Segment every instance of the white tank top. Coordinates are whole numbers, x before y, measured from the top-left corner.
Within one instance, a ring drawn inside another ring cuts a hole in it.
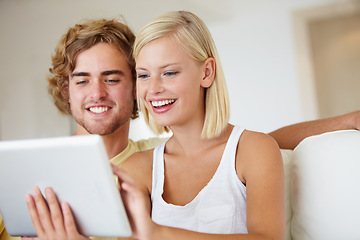
[[[164,152],[165,142],[154,149],[153,158],[152,193],[151,192],[152,208],[152,218],[154,222],[161,225],[191,230],[196,232],[226,234],[239,233],[247,233],[246,216],[246,188],[237,175],[235,168],[235,157],[239,139],[244,129],[239,127],[235,126],[232,131],[227,143],[220,163],[214,175],[207,185],[204,187],[192,201],[184,206],[175,205],[166,203],[162,197],[164,182]]]

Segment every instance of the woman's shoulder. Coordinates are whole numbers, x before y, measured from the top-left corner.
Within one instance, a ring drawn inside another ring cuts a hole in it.
[[[131,168],[135,168],[135,169],[140,166],[143,166],[140,168],[143,168],[150,165],[150,166],[152,165],[153,151],[155,149],[148,149],[150,150],[140,151],[133,154],[128,158],[127,159],[122,166],[122,168],[126,169]]]
[[[267,134],[260,132],[253,131],[249,130],[244,130],[244,131],[240,139],[240,143],[238,147],[242,145],[246,145],[247,150],[253,151],[251,150],[256,149],[262,149],[264,148],[268,150],[274,149],[275,150],[279,149],[277,142],[270,136]]]
[[[254,173],[259,172],[260,168],[271,168],[274,166],[281,166],[282,163],[280,150],[278,145],[276,141],[270,136],[264,133],[249,130],[245,130],[240,138],[237,150],[236,160],[236,164],[238,172],[239,178],[241,176],[245,179],[245,175],[248,175],[250,173]]]
[[[121,167],[124,170],[130,175],[138,181],[140,181],[147,185],[152,176],[152,169],[153,149],[137,152],[132,155],[125,161]]]

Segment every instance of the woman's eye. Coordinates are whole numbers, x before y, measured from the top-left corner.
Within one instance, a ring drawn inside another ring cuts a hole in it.
[[[137,78],[140,79],[144,79],[149,77],[149,75],[147,74],[138,74]]]
[[[171,76],[174,76],[179,72],[173,71],[168,71],[170,72],[166,72],[165,71],[164,76],[169,76],[167,77]]]

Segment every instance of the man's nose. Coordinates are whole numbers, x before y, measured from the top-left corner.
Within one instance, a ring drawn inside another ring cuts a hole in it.
[[[90,93],[91,97],[95,100],[101,99],[107,96],[107,92],[106,88],[105,83],[104,83],[100,81],[94,81],[91,86],[90,91],[91,91]]]

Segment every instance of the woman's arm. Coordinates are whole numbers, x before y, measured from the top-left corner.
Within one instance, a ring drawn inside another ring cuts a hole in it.
[[[257,233],[272,239],[285,239],[285,223],[284,190],[284,173],[283,164],[279,148],[276,142],[266,134],[248,131],[245,131],[242,136],[238,148],[236,167],[239,178],[246,184],[247,214],[247,225],[249,233]]]
[[[356,111],[347,114],[330,118],[316,120],[304,122],[299,123],[283,127],[268,134],[272,136],[278,143],[281,149],[294,149],[301,141],[307,137],[320,134],[327,132],[340,130],[353,129],[360,130],[360,111]]]

